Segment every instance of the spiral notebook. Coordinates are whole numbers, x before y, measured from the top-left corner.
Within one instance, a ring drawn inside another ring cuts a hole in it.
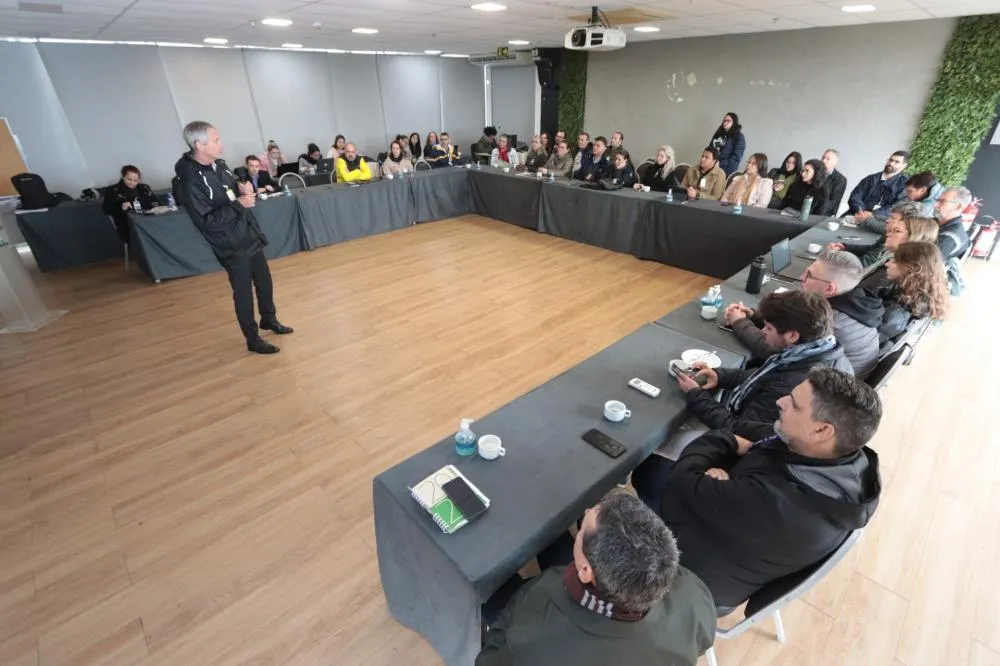
[[[451,534],[458,530],[469,522],[447,496],[442,486],[452,479],[461,477],[479,497],[488,508],[491,501],[453,465],[446,465],[413,486],[409,489],[411,495],[431,516],[444,533]]]

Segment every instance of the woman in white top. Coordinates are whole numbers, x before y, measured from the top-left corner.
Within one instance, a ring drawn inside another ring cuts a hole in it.
[[[346,138],[342,135],[337,135],[333,144],[326,154],[326,158],[330,158],[335,161],[343,154],[346,144]]]
[[[764,153],[755,153],[750,156],[744,173],[733,178],[726,190],[721,200],[723,203],[740,204],[746,206],[767,207],[772,197],[773,191],[773,183],[772,179],[764,177],[768,170],[767,157]]]
[[[276,178],[278,166],[289,161],[285,155],[280,150],[278,144],[273,141],[269,141],[266,150],[258,156],[261,163],[267,170],[269,174],[272,178]]]
[[[404,156],[401,144],[399,140],[392,142],[389,154],[386,158],[381,167],[381,172],[383,177],[393,177],[405,173],[409,173],[413,168],[411,161]]]
[[[509,139],[506,134],[501,134],[498,138],[498,146],[492,150],[491,159],[490,163],[492,167],[509,167],[516,168],[519,163],[519,156],[516,150],[510,146]]]

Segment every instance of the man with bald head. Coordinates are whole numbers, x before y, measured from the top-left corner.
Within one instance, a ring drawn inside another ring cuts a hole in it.
[[[358,155],[355,143],[347,143],[344,152],[336,161],[336,170],[337,182],[342,182],[353,183],[370,181],[372,177],[371,171],[364,158]]]

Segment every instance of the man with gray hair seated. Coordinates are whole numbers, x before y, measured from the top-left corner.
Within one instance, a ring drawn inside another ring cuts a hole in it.
[[[673,535],[656,513],[627,491],[615,490],[586,512],[574,541],[566,532],[562,546],[570,566],[549,568],[529,583],[516,578],[520,588],[506,605],[500,617],[490,622],[484,647],[476,660],[476,666],[535,666],[543,664],[572,664],[576,666],[602,666],[606,664],[670,664],[674,666],[693,666],[714,641],[716,610],[711,593],[699,578],[678,564],[680,555]],[[539,566],[546,566],[539,555]],[[558,548],[556,543],[545,552]]]
[[[820,254],[801,276],[801,289],[823,296],[829,303],[833,311],[833,331],[857,377],[864,379],[878,362],[879,344],[878,327],[885,311],[881,299],[870,294],[859,285],[864,273],[860,260],[848,251],[828,251]],[[755,358],[766,358],[776,352],[768,346],[762,331],[763,323],[757,312],[738,302],[727,307],[724,317],[737,336],[751,351]]]
[[[963,223],[962,213],[972,200],[972,193],[966,188],[959,185],[945,188],[934,206],[934,217],[939,225],[937,244],[945,263],[950,293],[956,296],[961,294],[964,288],[964,282],[961,275],[961,259],[969,248],[970,240]]]

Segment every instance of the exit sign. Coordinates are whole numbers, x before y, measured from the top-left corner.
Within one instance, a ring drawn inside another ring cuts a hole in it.
[[[497,58],[505,58],[509,57],[509,51],[508,47],[497,47]]]

